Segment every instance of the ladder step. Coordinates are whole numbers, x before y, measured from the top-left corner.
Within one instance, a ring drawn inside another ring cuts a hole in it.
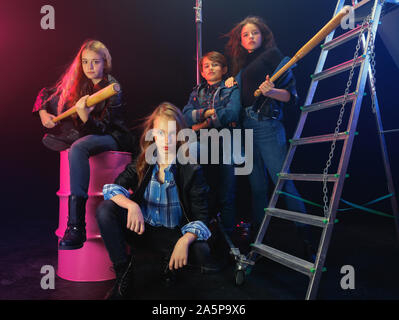
[[[312,275],[312,270],[314,270],[314,264],[307,261],[281,251],[266,245],[258,243],[251,245],[252,249],[257,253],[274,261],[292,269],[307,275],[310,276]]]
[[[291,139],[289,140],[292,145],[301,145],[317,143],[326,142],[337,140],[344,140],[348,138],[349,137],[348,132],[341,132],[336,136],[333,134],[322,135],[318,136],[308,137],[297,139]]]
[[[301,107],[302,112],[311,112],[320,110],[340,105],[344,102],[344,95],[342,96],[323,101],[311,104],[310,105]],[[352,93],[348,94],[347,98],[347,102],[351,102],[355,100],[357,96],[357,92]]]
[[[324,175],[322,174],[307,174],[279,173],[278,175],[280,179],[290,180],[307,181],[321,181],[322,183]],[[330,182],[334,182],[338,181],[340,175],[336,174],[328,174],[327,177],[327,181]]]
[[[330,50],[339,46],[346,42],[347,42],[357,37],[361,31],[362,30],[362,26],[360,24],[359,26],[345,33],[326,43],[322,45],[321,46],[323,50]],[[365,30],[367,30],[368,24],[365,24]]]
[[[281,209],[275,208],[267,208],[266,213],[274,217],[282,218],[283,219],[298,222],[323,228],[325,227],[328,220],[324,217],[307,214],[305,213],[289,211]]]
[[[338,65],[330,68],[316,74],[313,74],[311,77],[313,81],[317,81],[328,78],[343,72],[351,69],[355,59],[353,59]],[[356,59],[355,66],[356,67],[360,66],[363,62],[365,60],[365,56],[363,55]]]

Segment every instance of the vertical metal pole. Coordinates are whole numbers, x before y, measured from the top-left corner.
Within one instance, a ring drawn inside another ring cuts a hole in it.
[[[196,0],[196,6],[194,7],[195,11],[196,33],[196,69],[197,75],[196,82],[197,80],[197,85],[200,84],[201,80],[200,70],[199,65],[199,60],[201,59],[202,55],[202,0]]]

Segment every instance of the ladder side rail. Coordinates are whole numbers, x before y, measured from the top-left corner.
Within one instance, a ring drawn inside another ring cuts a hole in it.
[[[373,69],[369,68],[368,73],[368,84],[371,94],[371,96],[374,101],[374,110],[372,110],[375,116],[378,133],[380,144],[381,151],[387,182],[388,188],[388,192],[393,195],[390,199],[392,209],[395,221],[395,225],[396,235],[399,241],[399,215],[398,204],[394,185],[391,168],[385,136],[382,121],[376,89],[372,83],[373,75],[372,70]],[[365,51],[366,41],[364,35],[362,37],[362,46]]]
[[[255,244],[262,243],[263,240],[267,229],[269,225],[271,219],[271,215],[268,214],[267,211],[266,211],[260,227],[257,234],[255,241]]]
[[[305,299],[315,299],[317,293],[322,271],[332,234],[333,225],[341,196],[351,152],[357,124],[361,107],[363,95],[370,65],[369,62],[369,54],[366,49],[365,52],[366,58],[363,63],[360,70],[357,83],[356,92],[358,92],[358,98],[354,101],[348,127],[349,135],[348,139],[344,141],[343,151],[341,155],[338,171],[340,177],[334,187],[330,200],[329,210],[327,218],[329,221],[327,226],[323,231],[321,242],[316,259],[315,268],[315,272],[310,281]],[[366,48],[368,47],[371,37],[375,38],[382,7],[379,0],[375,0],[372,13],[372,18],[373,22],[372,27],[372,34],[369,32],[367,39]]]
[[[322,233],[319,245],[319,250],[318,250],[315,262],[314,272],[310,279],[307,290],[305,298],[307,300],[312,300],[316,299],[319,285],[325,260],[327,253],[333,229],[334,221],[329,221],[326,225],[322,232]]]

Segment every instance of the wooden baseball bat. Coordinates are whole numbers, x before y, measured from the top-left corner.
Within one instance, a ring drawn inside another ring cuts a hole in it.
[[[120,92],[120,88],[119,84],[115,83],[113,83],[102,89],[92,95],[89,96],[87,100],[86,107],[90,107],[111,97],[119,93]],[[58,116],[52,119],[53,122],[57,122],[68,117],[77,112],[76,107],[77,106],[74,106],[61,114]]]
[[[306,55],[314,48],[324,39],[335,29],[336,29],[341,22],[342,18],[346,16],[350,12],[351,6],[344,6],[339,13],[335,16],[310,40],[298,51],[292,59],[270,78],[270,81],[273,82],[277,80],[280,76]],[[257,97],[261,95],[261,92],[258,88],[253,95]]]

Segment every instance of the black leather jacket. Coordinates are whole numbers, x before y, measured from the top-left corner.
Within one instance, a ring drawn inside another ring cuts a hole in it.
[[[127,151],[134,152],[134,137],[125,124],[126,110],[126,106],[122,98],[122,90],[119,93],[104,101],[97,104],[94,110],[90,114],[87,122],[83,123],[78,117],[74,118],[70,117],[61,121],[62,132],[70,128],[74,128],[78,130],[81,137],[91,134],[101,135],[110,134],[116,141],[121,151]],[[51,114],[57,115],[57,107],[59,97],[55,97],[46,103],[47,98],[55,91],[44,87],[39,93],[37,97],[32,111],[36,113],[41,110],[45,110]],[[113,83],[119,83],[110,75],[106,75],[103,80],[99,82],[96,86],[97,91]]]
[[[205,180],[201,166],[190,164],[176,164],[174,176],[178,191],[181,205],[186,222],[182,218],[181,226],[189,222],[200,220],[208,226],[210,219],[208,208],[208,196],[209,188]],[[128,190],[131,189],[133,192],[131,199],[140,205],[143,200],[145,190],[151,178],[154,166],[153,164],[149,166],[144,176],[143,181],[139,184],[136,168],[136,162],[134,161],[126,167],[124,171],[117,177],[114,183],[119,185]]]

